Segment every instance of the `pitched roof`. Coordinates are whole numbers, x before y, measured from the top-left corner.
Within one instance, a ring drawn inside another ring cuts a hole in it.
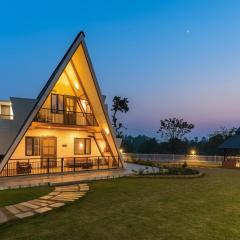
[[[217,148],[222,149],[240,149],[240,127],[236,132],[236,134],[229,138]]]

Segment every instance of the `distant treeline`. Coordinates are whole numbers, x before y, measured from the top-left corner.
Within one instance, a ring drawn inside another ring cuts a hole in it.
[[[220,130],[215,132],[207,137],[204,137],[200,139],[196,137],[193,139],[186,139],[188,138],[180,139],[174,139],[174,142],[168,141],[160,141],[155,138],[151,138],[144,135],[140,135],[135,137],[131,136],[126,136],[123,138],[122,147],[124,152],[135,153],[152,153],[169,154],[173,154],[173,143],[174,145],[174,154],[190,154],[194,150],[196,154],[207,155],[211,155],[220,154],[222,153],[218,150],[218,146],[224,142],[228,138],[236,133],[236,128],[227,129],[222,127]]]

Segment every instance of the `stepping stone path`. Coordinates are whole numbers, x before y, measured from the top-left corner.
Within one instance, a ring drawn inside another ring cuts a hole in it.
[[[40,198],[24,202],[13,205],[6,206],[0,209],[0,224],[8,221],[14,219],[20,219],[32,216],[36,214],[41,214],[63,206],[67,203],[75,201],[84,196],[89,189],[89,186],[86,184],[79,184],[77,185],[59,186],[55,187],[54,191],[45,196],[40,197]]]

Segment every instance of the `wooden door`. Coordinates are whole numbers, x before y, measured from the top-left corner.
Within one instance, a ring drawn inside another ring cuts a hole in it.
[[[68,125],[76,125],[76,98],[71,96],[64,96],[64,123]]]
[[[41,163],[42,167],[48,167],[49,165],[49,168],[56,167],[57,165],[57,138],[55,137],[42,137],[41,140],[41,159],[42,159]]]

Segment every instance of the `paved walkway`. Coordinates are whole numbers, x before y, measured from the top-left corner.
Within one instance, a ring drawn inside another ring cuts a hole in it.
[[[65,205],[68,202],[72,202],[84,196],[89,189],[89,186],[86,184],[78,184],[76,185],[61,186],[55,187],[54,191],[45,196],[40,197],[40,198],[20,203],[14,205],[10,205],[2,208],[0,208],[0,223],[3,223],[13,219],[20,219],[35,215],[36,214],[41,214],[53,210],[54,208],[58,208]]]

